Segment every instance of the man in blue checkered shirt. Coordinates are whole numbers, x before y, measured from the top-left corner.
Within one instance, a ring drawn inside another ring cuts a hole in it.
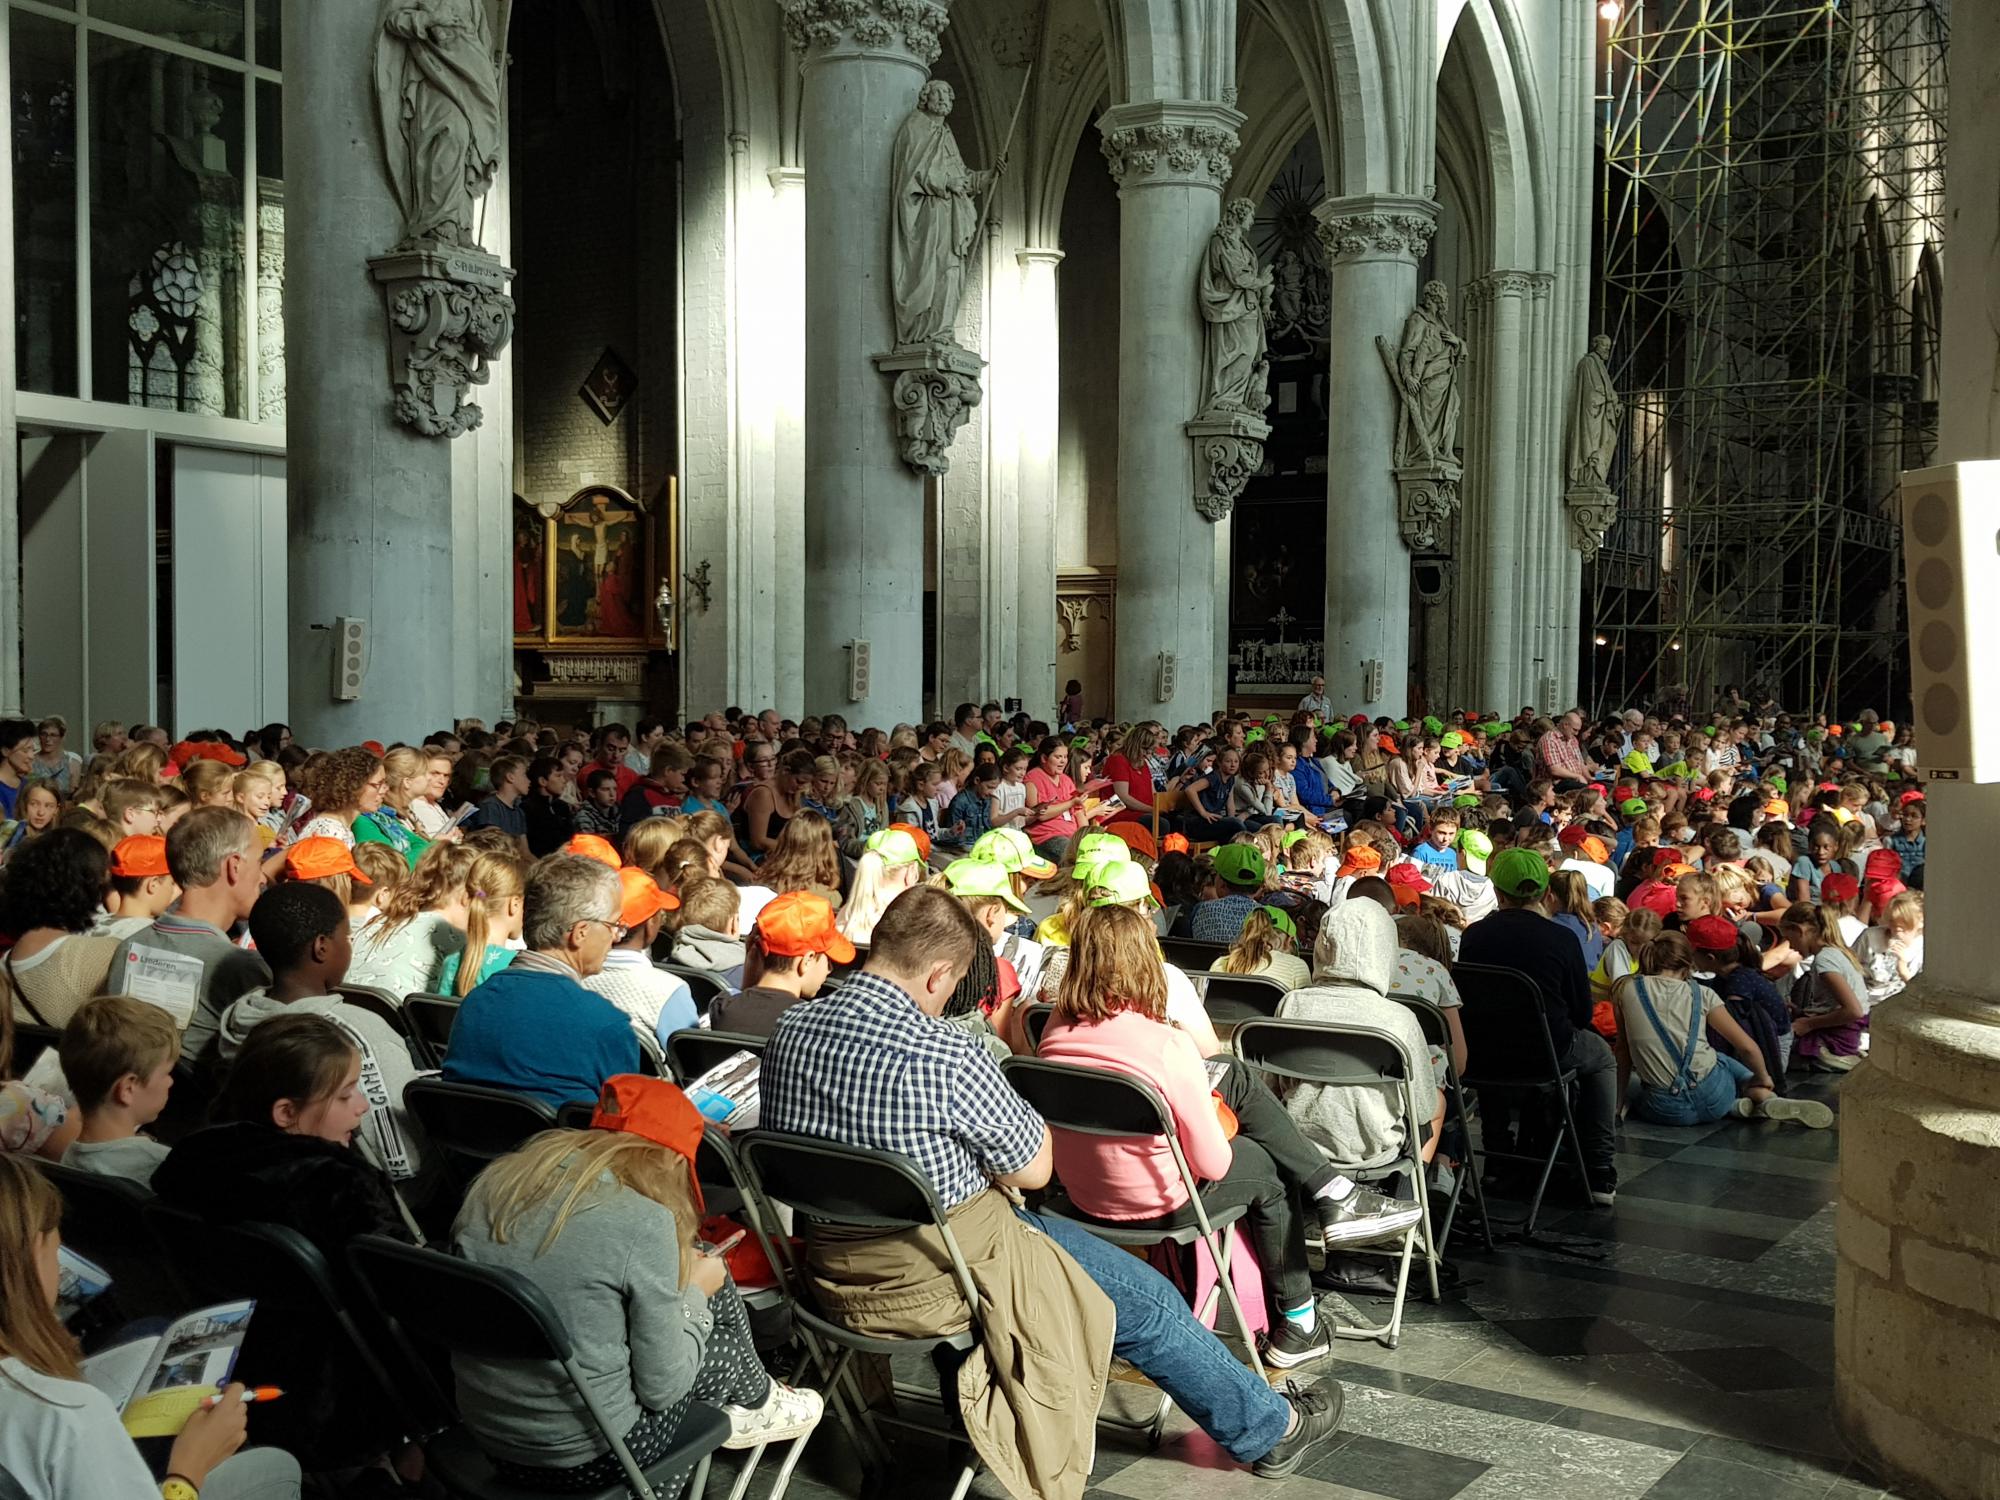
[[[1036,1190],[1052,1178],[1052,1142],[1045,1122],[1007,1083],[994,1061],[973,1036],[938,1019],[984,936],[955,898],[920,887],[899,896],[874,929],[866,969],[831,995],[787,1010],[777,1022],[760,1074],[761,1126],[904,1155],[930,1179],[948,1212],[996,1189]],[[1192,1315],[1179,1292],[1147,1264],[1068,1221],[1021,1212],[1020,1217],[1066,1250],[1113,1303],[1116,1316],[1114,1352],[1146,1374],[1231,1454],[1268,1478],[1292,1474],[1338,1432],[1341,1397],[1336,1382],[1276,1392],[1241,1364]]]

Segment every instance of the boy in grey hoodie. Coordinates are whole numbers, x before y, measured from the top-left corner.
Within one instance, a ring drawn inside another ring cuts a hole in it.
[[[700,879],[687,882],[681,891],[680,924],[671,949],[673,964],[714,973],[732,992],[742,990],[746,947],[738,931],[740,898],[735,886],[722,879]]]
[[[419,1073],[398,1030],[374,1014],[344,1001],[333,991],[345,978],[352,950],[347,910],[334,892],[309,882],[288,882],[261,894],[248,917],[252,939],[274,975],[270,984],[245,993],[222,1014],[216,1041],[216,1056],[226,1064],[232,1063],[253,1027],[290,1011],[322,1015],[343,1028],[362,1056],[360,1085],[371,1106],[355,1135],[355,1146],[390,1177],[398,1192],[417,1204],[428,1200],[436,1185],[439,1170],[421,1126],[402,1104],[404,1086]]]

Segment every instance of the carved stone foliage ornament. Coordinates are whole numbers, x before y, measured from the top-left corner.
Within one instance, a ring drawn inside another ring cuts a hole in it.
[[[1194,506],[1204,519],[1217,524],[1229,517],[1249,478],[1264,465],[1264,442],[1271,429],[1262,418],[1238,412],[1199,416],[1184,427],[1194,446]]]
[[[1458,508],[1459,466],[1421,465],[1397,468],[1393,471],[1397,482],[1399,531],[1406,545],[1414,552],[1435,552],[1444,545],[1450,520]]]
[[[484,412],[467,394],[490,379],[490,362],[506,348],[513,333],[515,304],[504,290],[512,273],[491,256],[439,249],[409,250],[369,261],[371,276],[386,289],[388,304],[394,410],[398,421],[427,436],[454,438],[480,426]]]
[[[1573,544],[1586,562],[1593,559],[1600,549],[1604,536],[1617,520],[1619,505],[1616,495],[1604,484],[1585,482],[1570,485],[1564,493],[1564,504],[1571,524]]]
[[[489,365],[511,342],[515,308],[506,290],[514,272],[479,246],[482,199],[497,176],[503,133],[499,64],[483,0],[383,0],[373,76],[386,172],[402,216],[402,238],[390,253],[369,260],[370,275],[384,287],[390,329],[392,398],[397,419],[423,435],[452,438],[478,427],[483,413],[466,393],[489,379]]]
[[[1100,121],[1101,150],[1120,188],[1154,185],[1198,185],[1219,189],[1229,181],[1243,117],[1226,104],[1199,101],[1114,106]]]
[[[803,55],[816,48],[825,50],[845,46],[868,50],[886,50],[900,46],[928,67],[940,54],[939,35],[948,21],[946,7],[935,0],[783,0],[787,35],[795,51]]]
[[[1347,259],[1368,255],[1396,255],[1413,261],[1422,258],[1436,226],[1434,216],[1418,213],[1384,212],[1363,212],[1337,215],[1322,220],[1318,228],[1321,243],[1330,260]]]
[[[950,470],[947,452],[960,427],[981,400],[979,373],[985,361],[954,345],[900,350],[874,358],[877,369],[893,378],[891,397],[902,458],[919,473],[942,476]]]

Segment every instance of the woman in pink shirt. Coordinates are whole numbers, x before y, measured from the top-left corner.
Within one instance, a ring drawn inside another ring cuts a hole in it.
[[[1030,821],[1026,830],[1039,855],[1060,862],[1079,827],[1074,813],[1083,801],[1067,772],[1070,750],[1068,743],[1050,735],[1041,741],[1025,780]]]
[[[1086,910],[1071,934],[1071,959],[1038,1053],[1046,1059],[1123,1073],[1148,1083],[1166,1100],[1182,1149],[1210,1211],[1246,1206],[1245,1225],[1271,1294],[1271,1329],[1263,1359],[1273,1368],[1290,1369],[1330,1354],[1331,1333],[1317,1324],[1299,1199],[1303,1192],[1330,1242],[1357,1243],[1356,1226],[1349,1199],[1366,1200],[1316,1151],[1255,1072],[1225,1056],[1204,1060],[1188,1034],[1166,1020],[1166,982],[1154,928],[1148,914],[1128,907],[1108,906]],[[1083,1211],[1120,1222],[1171,1224],[1188,1199],[1165,1138],[1113,1138],[1072,1133],[1053,1129],[1054,1166],[1066,1192]]]

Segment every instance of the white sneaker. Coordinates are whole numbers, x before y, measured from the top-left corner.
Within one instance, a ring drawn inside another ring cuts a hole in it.
[[[745,1449],[796,1438],[812,1431],[823,1416],[824,1405],[821,1393],[810,1389],[792,1388],[772,1379],[770,1393],[761,1407],[753,1408],[725,1404],[722,1409],[730,1421],[731,1433],[722,1446],[727,1449]]]
[[[1761,1103],[1757,1110],[1759,1117],[1779,1121],[1794,1121],[1812,1129],[1825,1129],[1833,1123],[1833,1111],[1820,1101],[1774,1097]]]

